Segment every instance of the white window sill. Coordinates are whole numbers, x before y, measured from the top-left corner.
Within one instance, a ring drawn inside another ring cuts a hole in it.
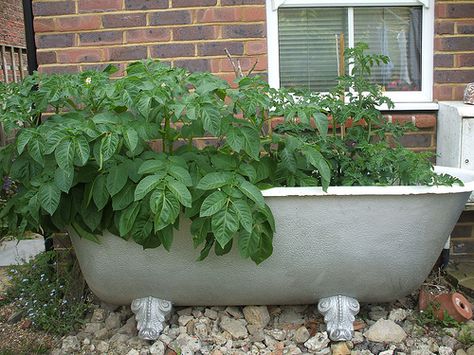
[[[395,103],[395,107],[391,109],[388,109],[386,105],[383,105],[377,108],[381,111],[436,111],[440,108],[437,102],[398,102],[400,103]]]

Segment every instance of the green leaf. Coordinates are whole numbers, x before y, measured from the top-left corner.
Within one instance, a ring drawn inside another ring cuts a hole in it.
[[[141,245],[145,244],[146,240],[150,238],[153,228],[153,224],[151,220],[147,216],[143,215],[143,216],[139,215],[131,231],[131,236],[135,242]]]
[[[146,174],[155,173],[163,171],[167,171],[168,165],[164,160],[160,159],[155,159],[157,160],[148,160],[142,163],[138,170],[139,175],[140,174]]]
[[[155,201],[156,205],[154,209],[156,210],[156,214],[154,224],[154,228],[155,232],[160,230],[173,223],[176,219],[180,212],[181,205],[176,197],[172,194],[165,191],[161,195],[159,199]]]
[[[93,183],[92,193],[92,197],[94,202],[99,210],[103,209],[107,203],[109,198],[109,194],[106,187],[106,178],[104,175],[100,175],[95,178],[95,179]]]
[[[251,258],[257,265],[261,263],[268,258],[272,254],[273,250],[272,237],[269,236],[265,234],[261,234],[261,236],[259,240],[258,246],[255,252],[250,256]]]
[[[302,151],[305,156],[310,164],[316,168],[321,176],[324,190],[327,190],[330,180],[331,176],[331,172],[330,168],[328,164],[320,152],[315,149],[315,148],[307,146]]]
[[[207,197],[203,202],[200,209],[200,217],[212,216],[222,209],[226,204],[228,197],[223,192],[219,191],[215,191]]]
[[[120,192],[127,182],[128,178],[128,165],[124,163],[116,165],[111,168],[109,173],[107,177],[107,184],[106,182],[107,189],[111,197],[115,195]]]
[[[84,166],[87,162],[90,156],[90,149],[89,144],[87,140],[84,136],[80,136],[74,140],[75,160],[76,165],[80,166]]]
[[[102,160],[100,161],[104,162],[110,159],[115,153],[118,147],[119,143],[119,138],[116,134],[112,133],[108,133],[102,138],[100,148],[100,152]]]
[[[228,242],[232,239],[233,235],[238,229],[239,224],[237,216],[229,209],[225,209],[220,211],[212,216],[211,223],[212,232],[214,233],[215,238],[222,248],[225,248]]]
[[[97,124],[115,124],[119,122],[119,118],[117,114],[110,112],[104,112],[96,115],[92,118],[92,121]]]
[[[72,140],[64,140],[60,142],[55,151],[55,156],[57,164],[64,170],[66,170],[71,166],[73,165],[74,151],[74,147],[71,141]]]
[[[95,231],[99,225],[102,219],[102,211],[97,211],[97,210],[93,205],[89,205],[86,209],[82,209],[80,213],[82,217],[82,220],[87,227],[92,231]]]
[[[129,183],[125,185],[125,186],[120,192],[112,197],[112,207],[114,211],[122,210],[124,209],[134,201],[134,197],[135,185],[131,183]]]
[[[227,244],[223,247],[218,243],[215,244],[215,252],[217,256],[222,256],[227,254],[231,251],[233,242],[232,238]]]
[[[119,220],[119,232],[122,237],[127,235],[132,229],[133,225],[134,224],[140,210],[140,205],[137,201],[121,212]]]
[[[318,130],[323,137],[324,139],[327,135],[329,122],[328,117],[324,114],[320,112],[315,112],[313,115],[316,126]]]
[[[47,147],[46,146],[45,154],[50,154],[54,151],[61,141],[67,137],[66,133],[58,129],[57,129],[50,132],[49,131],[46,139],[46,143]]]
[[[137,201],[143,199],[146,195],[160,184],[165,174],[163,173],[158,173],[160,174],[156,174],[148,176],[147,176],[140,181],[137,186],[135,192],[134,196],[134,200]]]
[[[281,162],[281,166],[292,173],[295,173],[297,169],[297,165],[296,160],[293,153],[286,148],[282,149],[279,154],[280,156]]]
[[[255,128],[247,127],[242,127],[241,129],[243,144],[243,148],[246,153],[255,160],[259,160],[260,150],[260,139],[259,132]]]
[[[73,222],[71,225],[75,232],[81,237],[94,242],[100,244],[100,242],[96,235],[93,234],[88,232],[80,226],[77,222]]]
[[[18,154],[20,154],[21,155],[29,141],[32,137],[32,135],[31,131],[27,130],[22,130],[18,135],[16,142]]]
[[[124,130],[123,135],[125,143],[125,144],[130,151],[133,152],[136,148],[138,144],[139,139],[138,138],[138,134],[136,130],[132,128],[128,128]]]
[[[73,171],[69,170],[67,171],[60,168],[57,168],[55,172],[54,180],[57,187],[62,191],[66,193],[68,193],[72,185],[74,176]]]
[[[221,119],[221,115],[218,109],[217,109],[212,105],[203,105],[201,109],[201,117],[203,122],[203,126],[205,130],[209,132],[215,136],[220,136]]]
[[[180,166],[173,165],[168,172],[168,174],[172,176],[183,183],[183,184],[187,186],[191,186],[193,185],[191,176],[188,171],[184,168]]]
[[[44,144],[42,138],[38,137],[32,137],[29,142],[28,145],[28,151],[31,157],[42,166],[44,165],[43,153],[44,149]]]
[[[231,125],[228,129],[226,137],[226,141],[229,146],[236,152],[240,152],[244,145],[244,141],[241,134],[240,129],[232,126]]]
[[[260,239],[260,235],[257,233],[250,231],[242,231],[240,234],[239,238],[238,243],[239,250],[241,257],[246,258],[250,257],[258,248],[259,243]]]
[[[173,227],[174,226],[170,225],[161,230],[159,233],[160,239],[163,246],[169,252],[173,241]]]
[[[239,219],[239,221],[242,226],[246,231],[251,232],[252,230],[253,225],[253,221],[251,209],[247,202],[243,200],[239,199],[240,200],[232,200],[232,205],[231,207]]]
[[[167,185],[169,189],[175,196],[180,202],[183,206],[187,207],[191,207],[192,205],[192,198],[190,193],[187,187],[181,182],[177,180],[171,179],[167,179]]]
[[[150,96],[146,96],[142,94],[138,102],[137,103],[137,108],[138,110],[143,116],[148,117],[150,113],[151,103],[151,98]]]
[[[242,180],[238,186],[239,189],[249,198],[255,202],[258,206],[263,208],[265,206],[265,202],[263,196],[261,192],[256,186],[245,180]]]
[[[209,218],[197,218],[192,221],[190,230],[192,235],[193,235],[193,242],[194,248],[196,248],[205,241],[209,232],[211,231],[210,220]]]
[[[248,164],[241,164],[238,171],[239,173],[248,177],[251,182],[256,182],[257,174],[256,170],[255,169],[252,165]]]
[[[41,186],[39,190],[38,195],[39,201],[41,206],[48,214],[53,215],[59,205],[61,192],[57,186],[52,183],[48,183]]]
[[[213,172],[207,174],[201,179],[196,187],[202,190],[210,190],[218,188],[231,183],[234,176],[234,174],[227,172]]]

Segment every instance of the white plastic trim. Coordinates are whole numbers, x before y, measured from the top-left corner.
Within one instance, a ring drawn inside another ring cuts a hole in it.
[[[277,11],[279,7],[285,6],[290,7],[324,6],[329,6],[333,7],[342,6],[388,6],[397,5],[401,6],[406,5],[422,5],[426,8],[431,8],[433,0],[386,0],[388,1],[380,0],[338,0],[334,1],[324,0],[268,0],[271,1],[271,7],[272,11]]]

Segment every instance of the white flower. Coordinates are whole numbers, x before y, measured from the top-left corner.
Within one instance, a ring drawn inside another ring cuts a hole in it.
[[[86,84],[89,84],[87,85],[91,84],[92,80],[91,77],[87,77],[85,80]]]

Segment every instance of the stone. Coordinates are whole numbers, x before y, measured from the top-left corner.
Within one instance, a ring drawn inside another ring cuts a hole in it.
[[[453,355],[454,353],[453,349],[448,347],[442,346],[438,348],[438,351],[439,355]]]
[[[400,322],[404,321],[407,317],[408,316],[408,312],[404,309],[400,308],[398,308],[390,311],[390,313],[388,319],[393,321],[396,322]]]
[[[305,347],[312,351],[317,352],[322,350],[328,346],[330,341],[328,337],[328,336],[327,332],[319,332],[321,333],[317,333],[314,337],[309,338],[304,344]]]
[[[161,334],[159,337],[159,339],[162,343],[166,345],[166,346],[174,340],[174,338],[172,338],[165,334]]]
[[[360,344],[364,342],[364,337],[362,333],[357,331],[355,331],[353,335],[353,336],[352,340],[351,340],[354,345]]]
[[[379,319],[386,318],[388,314],[384,307],[378,306],[374,306],[370,308],[369,315],[370,319],[375,320],[373,321],[378,321]]]
[[[456,355],[467,355],[467,353],[462,349],[458,349],[455,354]]]
[[[444,328],[443,331],[445,334],[455,338],[457,338],[459,334],[459,330],[455,328]]]
[[[62,341],[62,345],[61,350],[65,352],[66,353],[72,353],[80,350],[81,347],[79,339],[75,336],[68,336]]]
[[[208,326],[203,322],[199,321],[194,324],[193,331],[194,335],[195,335],[202,340],[206,340],[208,336]]]
[[[140,354],[136,349],[132,349],[126,354],[129,355],[140,355]]]
[[[283,310],[276,321],[278,322],[276,323],[282,326],[291,328],[296,329],[300,326],[305,324],[305,320],[303,315],[302,314],[297,312],[295,308],[291,307],[290,307],[283,309]]]
[[[230,306],[225,308],[225,312],[230,315],[236,319],[241,319],[243,318],[243,314],[242,313],[238,307]]]
[[[327,348],[325,348],[319,351],[317,351],[313,354],[318,355],[329,355],[331,354],[331,350],[328,346]]]
[[[369,350],[353,350],[352,352],[351,350],[351,355],[373,355],[371,351]]]
[[[331,345],[331,349],[332,355],[350,355],[351,353],[351,351],[347,345],[346,342],[337,342]]]
[[[109,312],[114,312],[121,306],[117,305],[111,304],[101,301],[100,306],[100,308],[107,310]]]
[[[164,355],[166,346],[165,345],[162,341],[158,340],[149,348],[150,355]]]
[[[224,317],[221,319],[220,326],[221,328],[231,334],[233,338],[237,339],[241,339],[246,338],[248,334],[245,321],[238,319],[233,319],[228,317]]]
[[[192,314],[192,310],[194,310],[190,307],[188,307],[177,311],[176,313],[180,316],[185,315],[190,316]]]
[[[23,311],[21,310],[19,311],[14,312],[8,317],[7,322],[7,323],[12,324],[14,324],[18,322],[22,319],[23,313]]]
[[[96,346],[96,350],[100,353],[107,353],[109,349],[109,344],[107,342],[103,341],[99,341]]]
[[[180,354],[185,355],[190,354],[190,355],[200,350],[201,346],[201,341],[197,337],[193,337],[186,334],[180,334],[174,341],[169,344],[169,348]]]
[[[91,344],[91,342],[89,338],[85,338],[82,342],[84,346],[87,346]]]
[[[127,334],[133,336],[137,335],[138,332],[137,327],[137,323],[135,319],[135,317],[132,317],[127,320],[126,324],[121,327],[118,331],[118,333],[123,334]]]
[[[267,334],[271,336],[276,340],[281,341],[285,340],[286,336],[286,331],[279,329],[274,329],[267,331]]]
[[[258,326],[262,328],[266,327],[270,321],[270,316],[268,310],[266,306],[247,306],[243,308],[243,313],[246,320],[249,324],[257,325]]]
[[[109,332],[107,328],[102,328],[93,334],[95,338],[95,339],[99,340],[103,340],[107,338]]]
[[[300,344],[305,342],[310,338],[310,334],[306,327],[302,326],[296,330],[293,338],[296,343]]]
[[[105,327],[109,330],[116,329],[120,327],[121,325],[121,318],[119,313],[112,313],[106,318],[105,323]]]
[[[468,355],[474,355],[474,345],[470,347],[466,350],[467,354]]]
[[[116,333],[111,337],[109,341],[109,345],[114,345],[120,343],[125,343],[132,337],[127,334]]]
[[[208,318],[213,320],[217,320],[218,316],[218,312],[217,311],[212,309],[206,308],[204,314],[204,316]]]
[[[441,342],[442,346],[443,346],[456,350],[460,348],[462,348],[462,344],[456,339],[448,335],[446,335],[442,337]],[[471,355],[469,352],[469,348],[467,352],[469,354],[467,355]],[[474,355],[474,352],[471,354]]]
[[[87,333],[94,334],[104,327],[104,325],[103,323],[95,322],[93,323],[86,323],[84,328],[83,331]]]
[[[178,324],[181,326],[186,326],[190,321],[194,319],[194,317],[189,315],[180,315],[178,319]]]
[[[407,336],[404,330],[392,320],[386,320],[381,318],[373,325],[369,329],[364,335],[370,341],[384,343],[401,343]]]
[[[91,322],[104,322],[108,313],[107,310],[100,308],[98,308],[94,310],[94,311],[91,318]]]
[[[250,340],[253,342],[260,342],[264,340],[265,335],[263,329],[258,326],[251,324],[247,325],[247,327],[250,336]]]
[[[127,345],[128,345],[133,348],[137,349],[141,348],[145,346],[148,346],[148,342],[146,340],[142,339],[137,336],[135,336],[127,340]]]

